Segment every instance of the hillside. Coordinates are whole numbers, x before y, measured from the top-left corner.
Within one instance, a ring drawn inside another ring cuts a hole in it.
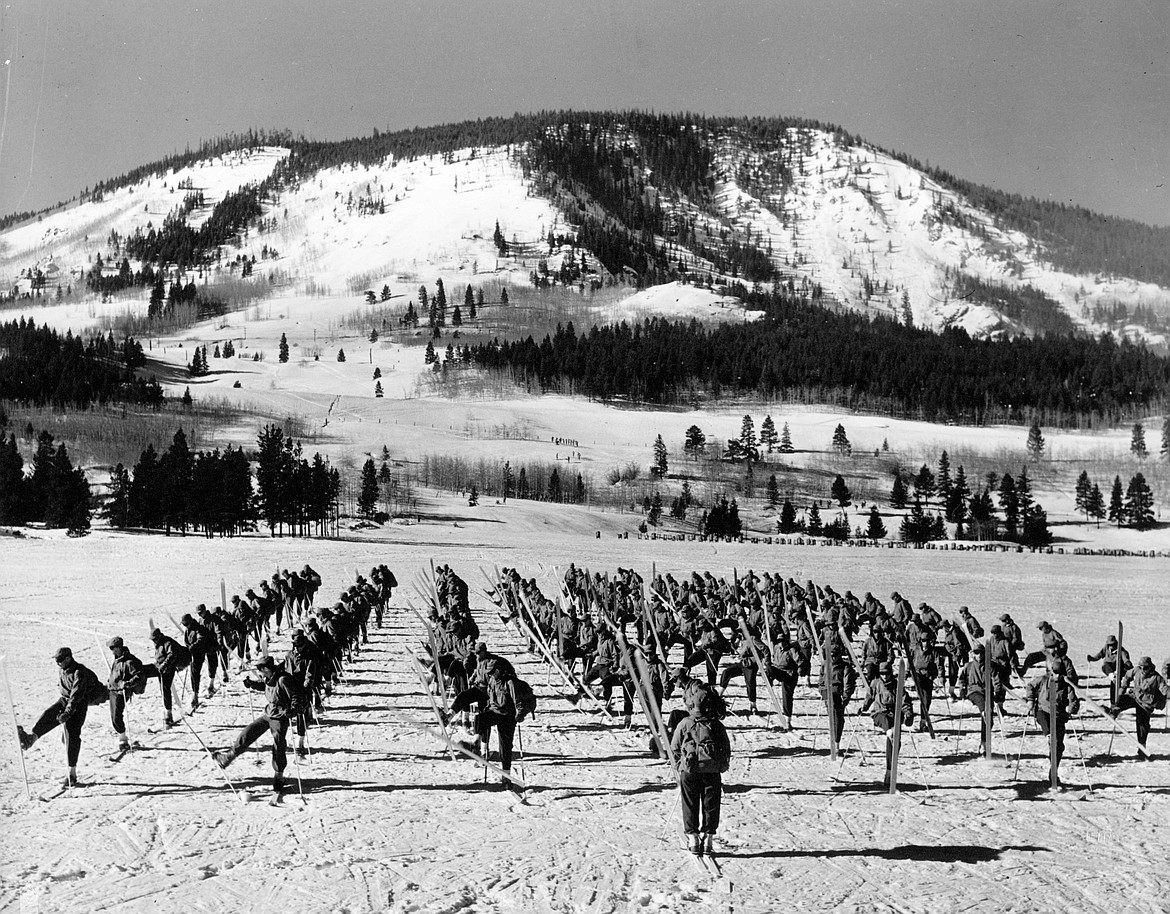
[[[323,143],[252,137],[228,152],[214,146],[204,158],[183,157],[106,182],[76,204],[8,228],[0,236],[0,289],[76,301],[99,254],[111,274],[135,246],[133,238],[182,224],[194,232],[216,215],[216,207],[244,187],[258,187],[263,216],[227,228],[228,239],[183,263],[166,263],[168,280],[201,284],[232,280],[230,295],[264,296],[275,290],[350,293],[429,278],[483,277],[520,286],[538,280],[592,288],[618,283],[641,287],[679,279],[717,286],[732,278],[785,288],[794,295],[934,328],[963,327],[974,336],[1104,329],[1164,344],[1170,307],[1165,231],[1017,198],[918,166],[912,159],[879,149],[832,126],[803,121],[654,116],[633,113],[552,113]],[[146,289],[125,296],[145,307]],[[258,261],[245,278],[242,259]],[[498,224],[504,245],[492,241]]]

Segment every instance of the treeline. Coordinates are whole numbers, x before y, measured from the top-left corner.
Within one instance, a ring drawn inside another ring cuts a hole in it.
[[[933,333],[886,319],[833,311],[775,291],[751,291],[737,290],[750,308],[766,312],[762,321],[708,328],[698,323],[653,319],[631,326],[624,322],[577,334],[571,324],[541,340],[494,341],[471,346],[471,360],[483,368],[511,371],[517,380],[547,391],[573,390],[597,398],[621,397],[664,405],[692,400],[697,388],[711,397],[749,395],[780,399],[803,391],[836,392],[848,407],[916,414],[930,421],[956,421],[978,425],[990,420],[1024,422],[1037,410],[1073,426],[1077,417],[1116,417],[1161,403],[1170,387],[1170,360],[1108,335],[1101,338],[1059,337],[972,340],[962,328]]]
[[[424,485],[456,492],[470,492],[474,489],[478,496],[499,498],[506,502],[507,498],[515,498],[578,504],[588,502],[592,491],[592,483],[584,478],[580,471],[574,472],[568,464],[542,462],[526,463],[514,467],[510,461],[472,461],[457,455],[441,455],[431,454],[423,456],[417,471],[417,480]]]
[[[168,536],[173,529],[185,534],[188,530],[201,531],[207,536],[232,536],[255,529],[257,515],[254,503],[250,462],[243,450],[229,447],[222,454],[218,449],[208,452],[191,450],[181,427],[175,434],[168,449],[160,455],[152,445],[147,445],[131,473],[120,463],[112,470],[108,498],[102,513],[113,528],[133,527],[165,530]]]
[[[144,234],[140,228],[124,240],[124,250],[127,256],[143,261],[161,265],[174,264],[181,270],[192,265],[209,263],[215,250],[238,236],[250,223],[263,215],[262,201],[265,193],[264,185],[247,184],[226,195],[213,209],[206,221],[197,229],[190,227],[182,210],[168,215],[160,229],[152,227]]]
[[[301,444],[285,434],[279,426],[267,425],[258,436],[257,465],[257,509],[272,535],[304,536],[314,534],[323,536],[335,531],[340,512],[339,503],[341,488],[340,474],[317,452],[311,462],[302,456]]]
[[[154,378],[142,379],[134,372],[146,363],[141,345],[130,336],[118,343],[111,334],[94,336],[87,341],[68,332],[63,336],[47,326],[37,328],[35,322],[23,318],[0,324],[0,397],[24,405],[87,409],[93,403],[103,404],[112,401],[136,402],[158,407],[163,401],[163,390]]]
[[[6,440],[0,435],[0,524],[11,525],[42,523],[49,528],[65,528],[70,535],[84,535],[90,528],[92,505],[90,488],[83,471],[73,465],[64,442],[55,444],[52,433],[43,430],[38,436],[30,474],[25,476],[23,459],[18,449],[15,434],[11,432]]]

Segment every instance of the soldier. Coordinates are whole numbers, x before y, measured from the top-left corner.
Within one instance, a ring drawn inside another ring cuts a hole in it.
[[[1110,707],[1111,714],[1115,717],[1121,712],[1130,708],[1135,709],[1137,741],[1144,747],[1148,739],[1151,718],[1155,711],[1166,708],[1166,700],[1170,695],[1170,687],[1165,678],[1156,671],[1152,659],[1148,656],[1143,656],[1136,667],[1125,673],[1121,683],[1121,695],[1118,701]],[[1138,758],[1143,758],[1142,753],[1139,749]],[[1145,760],[1152,760],[1151,756],[1147,754]],[[1170,671],[1170,661],[1166,667]]]
[[[893,739],[895,728],[896,698],[897,686],[892,664],[886,661],[880,663],[872,687],[872,715],[875,728],[883,732],[886,738],[885,749],[886,765],[883,786],[888,787],[890,783],[892,762]],[[902,719],[898,726],[910,726],[913,721],[913,712],[909,704],[903,700]]]
[[[1042,640],[1042,650],[1029,652],[1025,657],[1020,667],[1021,671],[1025,671],[1033,665],[1044,661],[1046,657],[1054,653],[1067,654],[1067,642],[1060,633],[1048,621],[1040,621],[1037,627],[1041,634]]]
[[[1049,654],[1044,673],[1029,684],[1027,690],[1030,708],[1043,734],[1047,736],[1055,729],[1056,745],[1056,767],[1063,758],[1067,721],[1080,707],[1073,685],[1066,673],[1066,665],[1059,656]],[[1055,683],[1055,702],[1053,698],[1052,683]]]
[[[1116,672],[1119,652],[1117,638],[1113,635],[1108,635],[1105,644],[1096,654],[1086,654],[1087,661],[1091,662],[1102,660],[1102,673],[1109,678],[1110,696],[1110,704],[1116,702]],[[1133,668],[1128,649],[1122,648],[1120,652],[1123,675]]]
[[[108,641],[107,645],[113,655],[113,660],[110,665],[108,684],[111,722],[118,740],[118,751],[128,751],[131,746],[125,721],[125,711],[133,695],[144,693],[147,677],[143,664],[125,645],[122,638],[116,636]]]
[[[959,698],[968,700],[974,704],[982,717],[981,738],[981,752],[985,747],[983,740],[990,731],[994,722],[986,716],[986,667],[985,646],[978,642],[972,646],[971,659],[965,668],[959,682]],[[993,664],[991,677],[992,701],[995,706],[1002,706],[1006,693],[1000,669]]]
[[[231,748],[214,752],[214,758],[221,768],[226,768],[243,752],[267,731],[272,734],[273,791],[279,793],[285,786],[283,774],[287,763],[287,749],[286,736],[290,721],[297,716],[302,698],[292,678],[270,656],[262,659],[256,667],[262,678],[260,682],[245,678],[244,685],[251,689],[265,692],[266,704],[264,713],[240,730]]]

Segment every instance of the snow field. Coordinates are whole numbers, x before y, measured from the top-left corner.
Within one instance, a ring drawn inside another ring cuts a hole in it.
[[[425,637],[414,616],[398,608],[353,665],[310,740],[314,758],[300,767],[309,807],[238,806],[185,727],[146,736],[161,714],[153,692],[131,703],[131,729],[149,747],[112,766],[98,756],[114,747],[105,707],[94,708],[87,723],[80,772],[93,785],[46,804],[25,802],[11,737],[0,741],[0,805],[14,841],[0,842],[0,909],[144,910],[184,905],[210,911],[427,910],[546,911],[841,909],[1078,911],[1105,906],[1154,911],[1164,896],[1170,740],[1156,720],[1150,748],[1161,758],[1147,765],[1118,760],[1133,750],[1118,737],[1112,749],[1104,722],[1088,717],[1081,750],[1071,734],[1061,776],[1076,789],[1053,795],[1035,789],[1045,778],[1044,744],[1030,721],[1020,772],[976,761],[975,709],[934,699],[939,739],[905,738],[900,797],[878,792],[880,743],[866,716],[847,719],[848,756],[840,767],[828,762],[820,698],[801,683],[794,732],[767,731],[759,719],[732,718],[733,762],[724,784],[723,869],[731,884],[712,882],[677,847],[673,786],[666,766],[644,757],[646,730],[628,732],[572,709],[513,632],[502,629],[482,593],[482,569],[514,564],[548,591],[570,560],[597,570],[620,566],[682,575],[706,568],[719,575],[769,570],[886,599],[893,588],[950,616],[964,603],[987,625],[1010,610],[1033,645],[1037,619],[1048,618],[1066,635],[1078,670],[1122,617],[1131,650],[1170,654],[1170,623],[1163,616],[1160,564],[1148,560],[794,548],[588,539],[550,527],[538,532],[482,527],[409,526],[383,538],[346,541],[220,540],[97,533],[81,541],[52,537],[0,541],[6,584],[0,596],[0,648],[13,683],[17,716],[26,725],[57,693],[51,650],[70,642],[82,663],[103,671],[94,638],[61,625],[122,634],[137,655],[148,658],[147,617],[163,626],[198,602],[218,603],[219,577],[238,592],[279,568],[312,564],[325,579],[317,602],[326,604],[361,571],[385,561],[403,584],[393,603],[401,605],[430,559],[451,564],[471,587],[473,608],[490,645],[515,660],[540,697],[536,720],[522,725],[525,773],[537,786],[527,807],[483,784],[479,768],[447,759],[437,742],[411,727],[429,715],[406,656]],[[232,681],[190,721],[212,747],[225,745],[251,712],[233,663]],[[270,773],[266,738],[228,770],[240,783],[266,786]],[[36,791],[62,767],[59,743],[48,737],[27,756]],[[1005,727],[1013,768],[1024,727],[1021,703],[1011,699]],[[734,712],[746,708],[739,680],[727,692]]]

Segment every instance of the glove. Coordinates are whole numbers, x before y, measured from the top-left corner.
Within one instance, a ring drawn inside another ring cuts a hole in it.
[[[64,710],[57,713],[56,719],[59,725],[65,725],[70,717],[68,712]]]

